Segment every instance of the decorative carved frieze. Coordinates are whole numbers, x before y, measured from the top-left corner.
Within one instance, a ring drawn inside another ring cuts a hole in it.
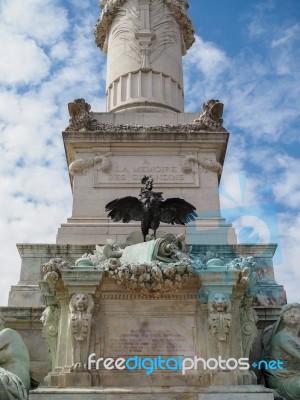
[[[171,234],[167,234],[162,238],[134,245],[113,243],[110,239],[104,247],[97,246],[97,250],[92,254],[82,256],[76,263],[77,266],[93,266],[98,269],[106,272],[109,277],[115,280],[117,285],[121,286],[132,292],[144,297],[152,295],[158,299],[163,294],[176,292],[187,284],[192,274],[191,260],[186,252],[186,247],[183,234],[177,237]],[[141,261],[140,253],[151,254],[147,261]]]

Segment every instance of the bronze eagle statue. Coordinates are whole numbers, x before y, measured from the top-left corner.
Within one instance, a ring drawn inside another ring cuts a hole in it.
[[[183,199],[179,198],[171,198],[164,200],[162,196],[163,192],[156,192],[152,191],[153,187],[153,177],[144,176],[141,183],[146,186],[142,188],[139,195],[140,199],[136,197],[130,196],[116,199],[110,202],[106,206],[106,211],[109,212],[108,215],[114,222],[121,221],[127,223],[132,220],[137,221],[141,221],[141,228],[144,240],[145,241],[151,227],[154,233],[154,238],[156,238],[156,232],[161,222],[167,223],[172,225],[177,224],[184,225],[190,221],[194,221],[197,216],[195,207]]]

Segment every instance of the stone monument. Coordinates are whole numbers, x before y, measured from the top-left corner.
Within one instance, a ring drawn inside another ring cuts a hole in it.
[[[261,336],[264,329],[276,321],[286,300],[283,288],[275,282],[272,260],[277,244],[259,245],[237,244],[234,228],[221,217],[218,190],[229,134],[223,126],[223,105],[217,98],[206,101],[199,113],[184,113],[183,98],[182,57],[194,42],[193,22],[187,17],[188,0],[101,0],[102,13],[95,27],[96,43],[107,55],[106,113],[92,112],[89,104],[81,97],[69,103],[70,121],[63,135],[73,197],[72,216],[58,228],[56,244],[19,244],[18,248],[22,261],[20,282],[11,288],[8,307],[1,308],[9,326],[19,331],[29,349],[31,376],[40,382],[40,388],[30,391],[30,400],[98,399],[177,400],[249,399],[272,400],[273,392],[260,384],[260,374],[236,364],[240,359],[260,360],[262,356]],[[163,191],[166,198],[183,198],[196,207],[197,217],[185,226],[162,223],[155,237],[144,242],[138,220],[127,223],[111,221],[104,207],[114,199],[129,196],[138,191],[144,175],[153,177],[157,189]],[[220,359],[228,361],[223,364],[213,364]],[[168,359],[168,368],[159,368]]]

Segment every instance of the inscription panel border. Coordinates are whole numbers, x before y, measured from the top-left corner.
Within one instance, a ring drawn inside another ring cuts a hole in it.
[[[166,156],[159,154],[135,155],[125,154],[123,155],[116,155],[111,157],[112,167],[110,172],[106,173],[97,168],[97,165],[94,166],[94,188],[116,187],[120,188],[135,187],[140,187],[142,177],[146,175],[151,175],[154,179],[156,188],[168,187],[185,188],[200,188],[200,178],[198,168],[195,168],[191,173],[187,174],[182,170],[181,159],[180,155],[168,155],[166,160]],[[129,179],[125,176],[130,174]],[[157,163],[158,160],[162,163]],[[116,166],[116,159],[118,162]],[[170,159],[172,162],[170,166]]]

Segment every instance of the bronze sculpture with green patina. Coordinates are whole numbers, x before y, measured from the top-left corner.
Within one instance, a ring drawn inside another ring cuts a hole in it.
[[[144,240],[145,241],[150,229],[152,229],[154,234],[154,239],[156,239],[156,232],[161,222],[174,225],[175,224],[186,225],[189,221],[193,221],[197,215],[195,212],[195,207],[183,199],[179,198],[169,198],[164,200],[162,196],[163,192],[156,192],[152,191],[153,187],[153,177],[144,176],[141,182],[146,186],[140,190],[139,200],[137,197],[129,196],[113,200],[106,205],[106,211],[109,211],[108,217],[112,218],[114,222],[121,221],[126,224],[132,220],[137,221],[141,221],[141,228]]]

